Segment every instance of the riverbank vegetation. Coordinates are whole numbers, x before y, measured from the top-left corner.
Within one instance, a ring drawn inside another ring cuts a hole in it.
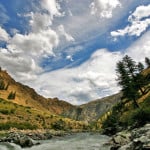
[[[109,112],[105,118],[102,122],[102,127],[104,131],[104,133],[109,134],[115,134],[115,133],[124,129],[131,128],[139,127],[144,125],[149,122],[150,122],[150,62],[149,58],[145,58],[146,66],[148,67],[144,68],[144,66],[141,62],[137,64],[136,62],[132,60],[129,56],[125,56],[121,61],[117,63],[117,67],[116,71],[118,76],[118,83],[122,88],[122,96],[123,94],[121,101],[114,106]]]

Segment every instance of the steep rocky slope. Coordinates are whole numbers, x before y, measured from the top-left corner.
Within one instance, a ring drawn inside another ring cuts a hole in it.
[[[74,109],[70,109],[64,113],[64,116],[77,120],[83,120],[88,122],[95,121],[98,119],[105,113],[116,103],[119,101],[120,101],[121,97],[122,94],[120,93],[118,94],[117,94],[110,96],[104,98],[89,102],[89,103],[79,106],[74,107]]]

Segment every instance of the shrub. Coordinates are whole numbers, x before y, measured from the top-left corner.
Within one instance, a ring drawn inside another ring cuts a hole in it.
[[[52,123],[52,125],[51,125],[53,129],[58,130],[64,130],[65,124],[65,122],[61,119],[56,122]]]
[[[17,92],[10,92],[8,96],[8,99],[15,99],[16,93]]]
[[[103,132],[108,135],[113,134],[115,134],[118,130],[119,120],[117,119],[119,119],[117,114],[113,113],[111,115],[107,117],[107,119],[103,121],[102,126],[102,128],[105,130]]]
[[[7,115],[10,114],[10,111],[5,109],[0,109],[0,113]]]
[[[133,126],[138,127],[142,126],[148,122],[150,122],[150,109],[148,108],[144,108],[142,109],[138,109],[136,110],[132,113],[130,118],[129,119],[129,125],[135,125]]]

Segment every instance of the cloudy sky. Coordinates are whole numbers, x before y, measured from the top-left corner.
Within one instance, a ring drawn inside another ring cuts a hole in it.
[[[16,80],[32,87],[39,93],[47,97],[57,97],[73,104],[82,104],[92,100],[113,94],[118,92],[120,88],[117,86],[115,68],[117,63],[123,56],[127,54],[137,61],[144,61],[145,56],[150,58],[150,0],[67,0],[0,0],[0,66],[8,71]]]

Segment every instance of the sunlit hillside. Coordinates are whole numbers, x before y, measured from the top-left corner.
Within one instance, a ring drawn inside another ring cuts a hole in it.
[[[52,99],[47,99],[39,95],[31,88],[15,81],[6,71],[1,70],[0,73],[0,129],[18,128],[21,129],[35,129],[39,128],[44,129],[59,129],[63,130],[78,129],[86,129],[88,125],[81,121],[77,121],[63,117],[62,117],[57,114],[60,114],[67,109],[69,109],[74,106],[64,101],[60,101],[60,100],[56,98]]]

